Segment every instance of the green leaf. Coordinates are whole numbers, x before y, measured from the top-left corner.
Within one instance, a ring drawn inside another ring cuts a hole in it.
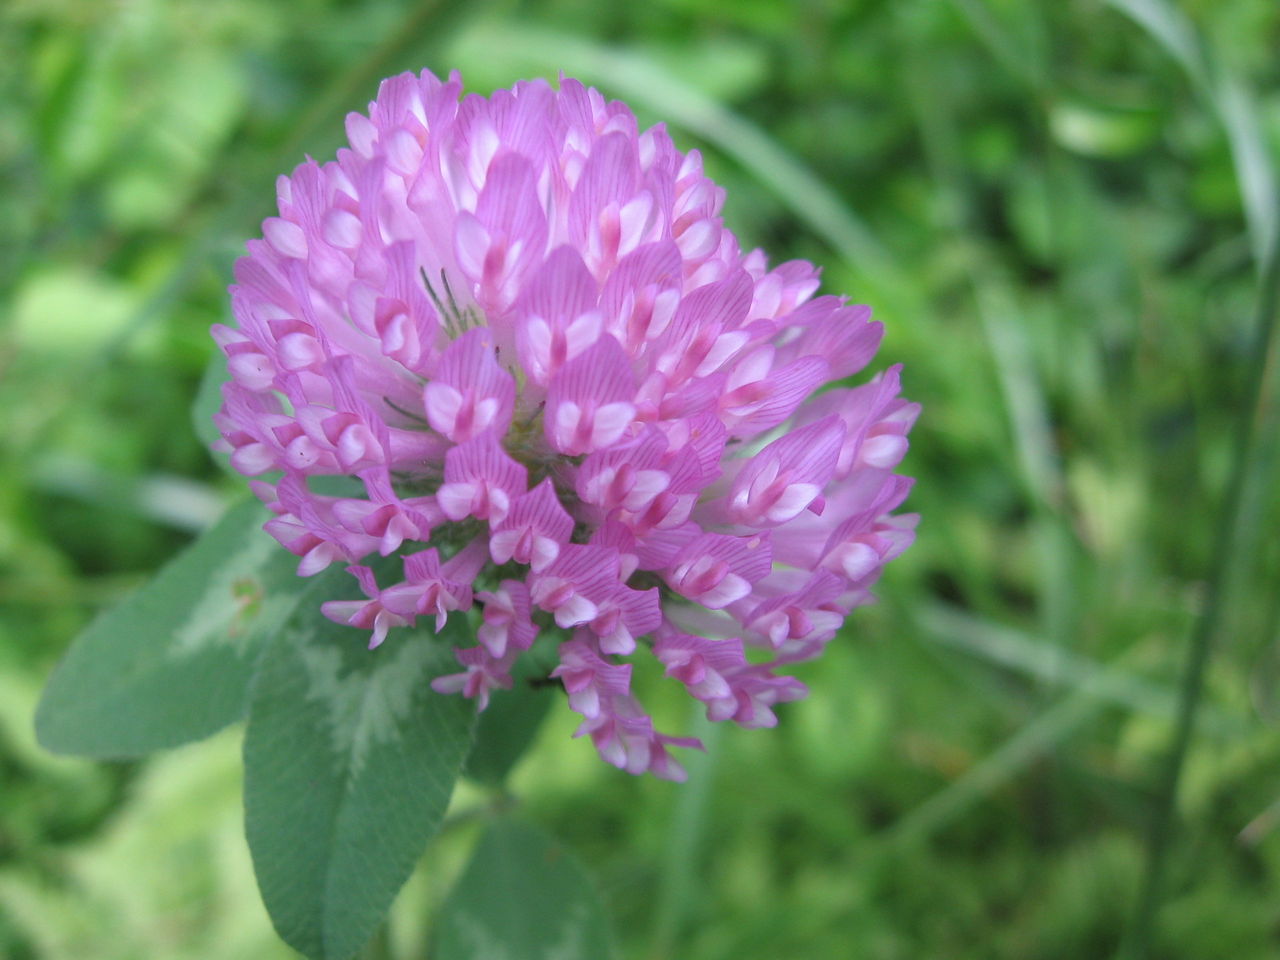
[[[364,648],[368,634],[325,620],[317,610],[321,600],[350,598],[355,583],[340,570],[319,576],[314,589],[265,656],[253,688],[244,750],[246,831],[262,896],[279,935],[308,957],[336,960],[354,955],[371,936],[440,823],[469,744],[475,707],[464,698],[436,694],[429,686],[431,678],[457,669],[449,648],[464,641],[468,620],[456,615],[440,639],[425,632],[399,631],[374,652]]]
[[[589,877],[579,863],[559,842],[529,824],[501,818],[490,825],[460,880],[443,907],[436,927],[436,941],[432,956],[444,960],[601,960],[613,956],[607,924]]]
[[[511,691],[495,691],[486,710],[479,714],[474,743],[465,765],[466,775],[475,781],[495,787],[501,786],[512,768],[532,743],[545,715],[555,699],[555,689],[530,682],[548,677],[551,668],[537,659],[537,651],[529,651],[517,661],[513,673],[515,684]]]
[[[35,716],[38,741],[48,750],[99,757],[131,757],[202,738],[243,717],[249,683],[265,643],[292,611],[306,583],[295,575],[296,559],[258,529],[268,514],[255,499],[237,505],[158,574],[156,578],[99,618],[77,639],[49,681]]]

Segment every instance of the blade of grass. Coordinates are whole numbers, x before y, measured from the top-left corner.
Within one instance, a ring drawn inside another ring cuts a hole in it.
[[[1056,512],[1062,503],[1062,483],[1047,405],[1036,374],[1024,328],[1011,320],[1017,311],[1012,295],[1004,283],[987,279],[975,279],[975,294],[980,318],[996,368],[1013,434],[1019,463],[1028,492],[1044,507]]]
[[[1250,92],[1226,62],[1214,56],[1185,14],[1165,0],[1107,0],[1110,4],[1147,31],[1180,65],[1188,75],[1192,84],[1222,124],[1228,141],[1239,186],[1254,258],[1260,275],[1269,259],[1280,219],[1280,192],[1265,140],[1265,130]]]
[[[1205,93],[1211,86],[1199,38],[1192,24],[1182,11],[1162,0],[1109,0],[1112,6],[1123,12],[1148,32],[1182,67],[1189,75],[1193,83]]]
[[[1082,688],[1044,711],[998,748],[944,788],[900,818],[883,836],[884,847],[890,849],[915,843],[928,837],[959,816],[970,806],[1012,780],[1039,757],[1068,738],[1074,730],[1101,711],[1104,703],[1088,689]]]
[[[1149,824],[1146,868],[1133,920],[1119,955],[1126,960],[1140,960],[1149,955],[1152,924],[1161,899],[1172,836],[1173,815],[1183,768],[1193,734],[1204,683],[1204,675],[1224,617],[1224,595],[1235,574],[1250,559],[1239,547],[1255,519],[1250,508],[1249,488],[1266,482],[1259,474],[1267,458],[1254,458],[1255,450],[1264,443],[1260,428],[1268,421],[1277,401],[1277,380],[1280,376],[1277,336],[1277,314],[1280,310],[1280,237],[1272,237],[1259,291],[1251,366],[1235,432],[1236,443],[1228,486],[1219,511],[1218,534],[1206,584],[1204,604],[1191,637],[1184,669],[1177,727],[1160,777]]]
[[[996,665],[1042,679],[1053,685],[1076,688],[1087,695],[1124,708],[1172,720],[1177,716],[1178,702],[1175,691],[1112,666],[1104,665],[1058,646],[1051,645],[1016,630],[975,617],[962,610],[942,604],[932,604],[915,614],[922,633],[935,642],[978,656]],[[1244,720],[1217,710],[1203,715],[1205,729],[1224,737],[1239,736],[1248,728]]]
[[[1057,655],[1079,642],[1078,624],[1076,541],[1065,506],[1065,485],[1048,406],[1031,353],[1025,326],[1014,321],[1017,310],[1010,288],[995,268],[973,274],[972,284],[983,331],[995,365],[1014,446],[1031,509],[1029,531],[1035,554],[1034,570],[1037,582],[1037,610],[1045,643],[1041,644],[1047,672],[1060,662]]]
[[[1111,4],[1149,32],[1187,72],[1194,87],[1222,123],[1231,149],[1259,279],[1250,366],[1234,433],[1235,446],[1227,488],[1219,509],[1214,553],[1208,572],[1203,606],[1190,639],[1183,676],[1178,722],[1160,777],[1148,828],[1146,866],[1132,921],[1118,955],[1126,960],[1141,960],[1148,955],[1155,915],[1162,899],[1179,784],[1194,730],[1207,666],[1226,615],[1225,599],[1232,583],[1244,571],[1256,549],[1264,499],[1259,492],[1267,487],[1275,438],[1268,433],[1277,416],[1277,311],[1280,306],[1280,214],[1275,169],[1263,139],[1264,133],[1249,91],[1223,62],[1215,58],[1185,15],[1164,0],[1110,0]]]
[[[1066,741],[1078,729],[1119,698],[1155,706],[1160,714],[1172,706],[1166,693],[1134,681],[1128,663],[1142,659],[1150,646],[1144,643],[1133,646],[1109,665],[1096,667],[1060,650],[1055,653],[1078,670],[1076,688],[1068,695],[1052,704],[996,749],[947,786],[903,816],[882,835],[884,852],[923,840],[963,814],[969,807],[1013,780],[1040,757]],[[1023,650],[1013,655],[1031,664],[1042,655]],[[1008,657],[1009,647],[998,640],[987,645]]]

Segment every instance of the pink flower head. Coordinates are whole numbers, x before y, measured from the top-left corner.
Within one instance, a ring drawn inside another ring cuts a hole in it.
[[[658,733],[631,689],[631,655],[645,646],[715,719],[756,727],[775,724],[774,706],[805,695],[802,683],[774,671],[821,653],[851,609],[866,602],[883,566],[911,544],[915,517],[896,513],[911,483],[895,473],[919,408],[900,397],[897,366],[858,385],[818,392],[828,381],[854,376],[871,362],[883,333],[867,308],[817,293],[818,270],[803,260],[770,267],[761,251],[743,252],[719,216],[724,192],[704,175],[698,152],[680,153],[662,125],[641,131],[631,111],[573,80],[525,82],[487,98],[462,95],[461,79],[424,73],[386,79],[368,112],[347,117],[348,145],[326,164],[310,160],[278,181],[279,210],[238,263],[230,298],[238,326],[214,328],[231,373],[217,421],[224,449],[274,514],[265,527],[299,559],[303,577],[341,561],[358,580],[366,599],[325,603],[326,616],[371,632],[371,647],[422,616],[438,630],[471,611],[477,642],[455,652],[463,670],[432,684],[486,703],[493,690],[512,685],[512,666],[546,632],[560,635],[558,677],[602,757],[623,769],[677,779],[684,774],[669,749],[698,743]],[[356,494],[320,496],[308,481],[317,476],[353,477]],[[399,581],[379,584],[365,558],[398,557]],[[767,651],[768,662],[747,659],[747,645]]]

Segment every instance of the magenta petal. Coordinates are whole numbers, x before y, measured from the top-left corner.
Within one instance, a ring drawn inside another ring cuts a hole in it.
[[[562,368],[550,382],[544,422],[547,441],[555,450],[571,455],[586,453],[609,446],[621,439],[635,417],[634,382],[628,358],[616,340],[606,335]]]
[[[462,443],[489,429],[500,437],[505,434],[511,422],[515,397],[515,382],[510,373],[498,365],[495,359],[495,346],[492,334],[487,329],[473,329],[464,333],[447,348],[439,360],[432,378],[424,387],[424,403],[426,414],[432,428],[457,443]]]

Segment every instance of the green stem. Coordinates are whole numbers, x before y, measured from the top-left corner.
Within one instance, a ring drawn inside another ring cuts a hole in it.
[[[724,725],[707,721],[699,703],[691,710],[695,714],[692,733],[702,740],[706,748],[703,754],[690,754],[685,762],[690,776],[679,792],[669,835],[665,860],[659,884],[650,957],[659,958],[675,956],[677,945],[691,909],[697,905],[699,881],[703,867],[702,855],[708,822],[718,745]]]
[[[1275,402],[1277,360],[1272,354],[1276,350],[1277,310],[1280,305],[1280,236],[1271,241],[1260,285],[1251,367],[1236,429],[1237,442],[1229,480],[1217,528],[1220,532],[1207,580],[1204,604],[1192,634],[1184,671],[1175,731],[1161,776],[1149,824],[1145,871],[1133,921],[1119,954],[1123,960],[1141,960],[1148,955],[1153,920],[1161,900],[1171,839],[1173,815],[1183,766],[1188,753],[1207,666],[1223,617],[1225,596],[1234,568],[1241,560],[1238,546],[1251,519],[1249,490],[1251,467],[1269,407]]]

